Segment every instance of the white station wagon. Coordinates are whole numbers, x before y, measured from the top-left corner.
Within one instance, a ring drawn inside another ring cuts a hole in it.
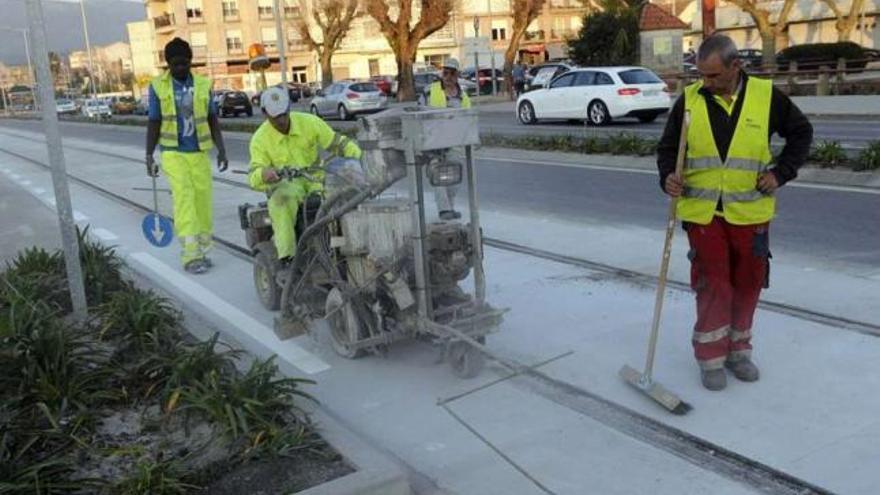
[[[598,67],[574,69],[556,77],[543,88],[525,93],[518,98],[516,109],[519,121],[524,124],[533,124],[542,119],[586,119],[589,124],[602,126],[609,123],[614,119],[629,117],[636,118],[644,123],[651,122],[670,109],[672,100],[665,83],[651,70],[640,67]]]

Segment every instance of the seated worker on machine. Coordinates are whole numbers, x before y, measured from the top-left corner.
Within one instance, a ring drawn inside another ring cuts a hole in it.
[[[321,161],[319,154],[322,150],[340,157],[359,159],[362,151],[354,141],[336,132],[320,118],[307,113],[291,112],[288,92],[273,86],[263,92],[260,100],[261,108],[267,119],[256,131],[250,142],[250,168],[248,176],[250,185],[255,190],[269,192],[268,210],[273,226],[273,239],[278,258],[284,263],[289,263],[296,251],[295,224],[299,207],[311,194],[323,191],[323,184],[310,181],[302,177],[281,182],[278,170],[289,167],[305,170],[317,166]],[[318,171],[316,177],[323,180],[324,174]]]

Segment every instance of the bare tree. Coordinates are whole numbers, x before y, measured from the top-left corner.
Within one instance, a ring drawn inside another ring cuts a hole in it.
[[[511,35],[508,47],[505,53],[504,74],[508,93],[511,95],[511,99],[514,97],[512,75],[513,64],[519,49],[520,42],[528,27],[540,14],[547,0],[511,0],[511,6],[514,21]]]
[[[797,0],[785,0],[781,10],[774,24],[770,19],[771,13],[765,6],[759,6],[762,0],[727,0],[731,3],[735,5],[750,15],[753,19],[759,31],[762,41],[762,62],[764,66],[771,66],[775,64],[776,44],[776,38],[784,30],[788,23],[788,17]]]
[[[382,32],[395,54],[398,72],[398,100],[403,101],[415,99],[413,75],[413,67],[419,43],[425,38],[442,28],[449,20],[454,0],[420,0],[420,9],[418,22],[411,27],[414,0],[365,0],[367,13],[378,22]],[[397,19],[392,21],[389,15],[391,1],[395,5],[397,12]]]
[[[326,87],[333,82],[332,65],[332,57],[339,48],[357,14],[358,0],[314,0],[309,6],[305,0],[300,0],[300,7],[302,14],[297,21],[297,28],[305,44],[318,55],[322,72],[322,86]],[[313,36],[310,29],[309,16],[313,20],[315,25],[320,32],[320,42],[317,36]]]
[[[835,26],[838,32],[838,41],[849,41],[851,33],[858,21],[858,18],[864,4],[864,0],[851,0],[850,10],[848,14],[843,11],[838,4],[838,0],[821,0],[832,10],[836,17],[836,22]]]

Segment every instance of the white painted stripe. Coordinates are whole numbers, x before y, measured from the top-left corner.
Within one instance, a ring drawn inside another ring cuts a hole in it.
[[[268,350],[276,353],[281,357],[307,374],[315,374],[326,370],[331,367],[325,362],[307,351],[291,340],[282,341],[277,338],[272,329],[262,324],[186,276],[149,254],[142,252],[131,253],[130,258],[147,268],[182,292],[193,298],[205,308],[236,328],[241,332],[256,340]]]
[[[78,211],[74,210],[73,213],[74,220],[77,222],[81,222],[88,221],[89,217],[85,215]]]
[[[563,162],[539,160],[528,160],[509,158],[485,157],[477,155],[476,160],[492,161],[508,163],[518,163],[530,165],[542,165],[571,168],[575,168],[604,171],[653,175],[657,175],[658,171],[651,169],[641,169],[583,163]],[[876,195],[880,195],[880,188],[846,186],[829,184],[809,183],[795,181],[786,184],[784,187],[802,188]],[[620,157],[624,160],[628,157]]]
[[[90,233],[102,241],[107,242],[118,240],[118,236],[114,233],[106,229],[100,228],[90,229]]]
[[[12,173],[8,175],[10,175],[10,176],[13,180],[18,181],[21,177],[20,175],[13,173]]]
[[[32,188],[32,192],[37,195],[42,195],[47,191],[43,188],[37,187],[33,187],[35,188]]]
[[[23,180],[19,182],[19,183],[24,186],[29,186],[33,183],[29,180]]]

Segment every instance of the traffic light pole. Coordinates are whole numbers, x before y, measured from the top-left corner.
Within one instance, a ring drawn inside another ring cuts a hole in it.
[[[40,0],[26,0],[27,15],[38,84],[41,98],[44,103],[42,107],[42,118],[47,145],[55,198],[56,209],[58,214],[67,278],[72,304],[74,318],[78,321],[84,321],[87,315],[87,305],[79,253],[78,237],[73,215],[61,138],[54,101],[54,84],[50,69],[46,32],[42,5]]]

